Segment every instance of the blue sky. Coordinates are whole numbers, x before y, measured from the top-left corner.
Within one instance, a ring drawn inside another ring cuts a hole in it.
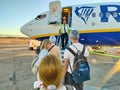
[[[14,36],[18,35],[16,36],[24,36],[20,31],[20,27],[37,16],[39,14],[42,12],[46,11],[48,10],[49,2],[53,1],[55,0],[0,0],[0,34],[5,34]],[[64,6],[74,5],[77,4],[88,3],[88,2],[89,1],[89,3],[93,3],[100,2],[119,1],[119,0],[59,0],[61,1],[61,5]]]

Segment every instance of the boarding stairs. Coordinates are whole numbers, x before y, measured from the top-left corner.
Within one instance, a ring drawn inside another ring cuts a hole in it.
[[[56,45],[60,47],[61,54],[62,62],[64,58],[64,51],[66,51],[62,49],[62,45],[60,36],[57,36]],[[71,42],[69,37],[68,43],[66,47],[67,48],[70,44],[71,46]]]

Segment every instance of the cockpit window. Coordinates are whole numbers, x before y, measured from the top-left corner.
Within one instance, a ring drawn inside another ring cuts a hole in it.
[[[38,15],[35,19],[37,20],[42,19],[46,17],[46,14],[42,14],[44,15]]]

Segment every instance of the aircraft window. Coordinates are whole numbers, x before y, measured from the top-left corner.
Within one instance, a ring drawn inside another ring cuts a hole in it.
[[[99,13],[99,17],[103,17],[103,13]]]
[[[96,13],[92,13],[92,17],[96,17]]]
[[[116,13],[115,11],[113,14],[113,17],[117,17],[118,15],[117,11]]]
[[[106,17],[109,17],[110,15],[110,13],[108,11],[106,14]]]
[[[38,15],[35,19],[37,20],[42,19],[46,17],[46,14],[42,14],[44,15]]]

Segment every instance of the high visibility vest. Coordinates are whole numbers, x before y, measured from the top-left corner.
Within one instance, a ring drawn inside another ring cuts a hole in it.
[[[64,33],[65,33],[64,28],[64,24],[61,24],[59,31],[60,35]],[[66,33],[70,34],[69,33],[70,29],[69,31],[69,25],[67,24],[65,24],[65,27]]]

